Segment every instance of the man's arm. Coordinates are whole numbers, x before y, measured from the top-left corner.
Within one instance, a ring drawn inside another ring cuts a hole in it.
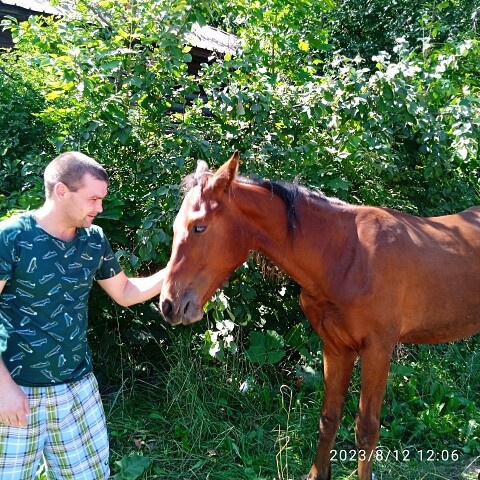
[[[162,288],[165,272],[165,268],[148,277],[139,277],[129,278],[123,271],[111,278],[97,281],[99,284],[113,300],[122,306],[127,307],[131,305],[143,302],[155,296],[160,294]]]
[[[30,412],[29,403],[27,398],[23,391],[14,381],[4,363],[0,351],[0,423],[7,425],[20,426],[26,426],[28,422],[27,420],[27,416]],[[7,281],[0,281],[0,295],[5,285]]]

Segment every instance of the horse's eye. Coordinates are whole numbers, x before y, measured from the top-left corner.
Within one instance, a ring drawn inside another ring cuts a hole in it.
[[[197,234],[201,234],[205,232],[207,228],[205,225],[194,225],[193,230],[194,233]]]

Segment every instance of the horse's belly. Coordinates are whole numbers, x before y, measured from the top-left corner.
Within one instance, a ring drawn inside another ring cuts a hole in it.
[[[407,321],[402,325],[399,342],[410,343],[419,343],[432,344],[445,343],[469,337],[480,332],[480,304],[478,308],[460,312],[425,312],[423,316],[419,316],[415,321]]]

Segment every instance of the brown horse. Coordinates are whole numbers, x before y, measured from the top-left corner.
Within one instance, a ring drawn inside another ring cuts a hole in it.
[[[454,215],[431,218],[419,218],[390,209],[351,205],[296,186],[267,181],[255,181],[237,177],[239,158],[237,151],[216,173],[209,172],[206,162],[200,162],[174,224],[174,240],[160,301],[162,314],[172,324],[196,322],[202,318],[204,305],[226,278],[245,261],[251,250],[261,252],[302,286],[300,303],[312,327],[323,340],[324,370],[324,396],[319,427],[319,438],[314,462],[308,475],[309,480],[331,479],[331,453],[354,363],[358,356],[361,361],[361,390],[356,425],[356,442],[358,450],[358,479],[372,479],[372,461],[379,437],[380,415],[392,353],[397,342],[426,343],[443,343],[470,336],[480,331],[480,208],[476,207]]]

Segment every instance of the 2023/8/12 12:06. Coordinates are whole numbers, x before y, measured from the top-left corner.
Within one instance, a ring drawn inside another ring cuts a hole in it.
[[[367,452],[363,450],[347,449],[331,450],[331,462],[356,462],[358,459],[363,460],[373,460],[377,462],[395,461],[402,462],[407,462],[415,460],[422,462],[457,462],[460,458],[460,454],[458,450],[452,450],[444,449],[439,451],[432,449],[409,449],[393,450],[380,446],[371,452]]]

